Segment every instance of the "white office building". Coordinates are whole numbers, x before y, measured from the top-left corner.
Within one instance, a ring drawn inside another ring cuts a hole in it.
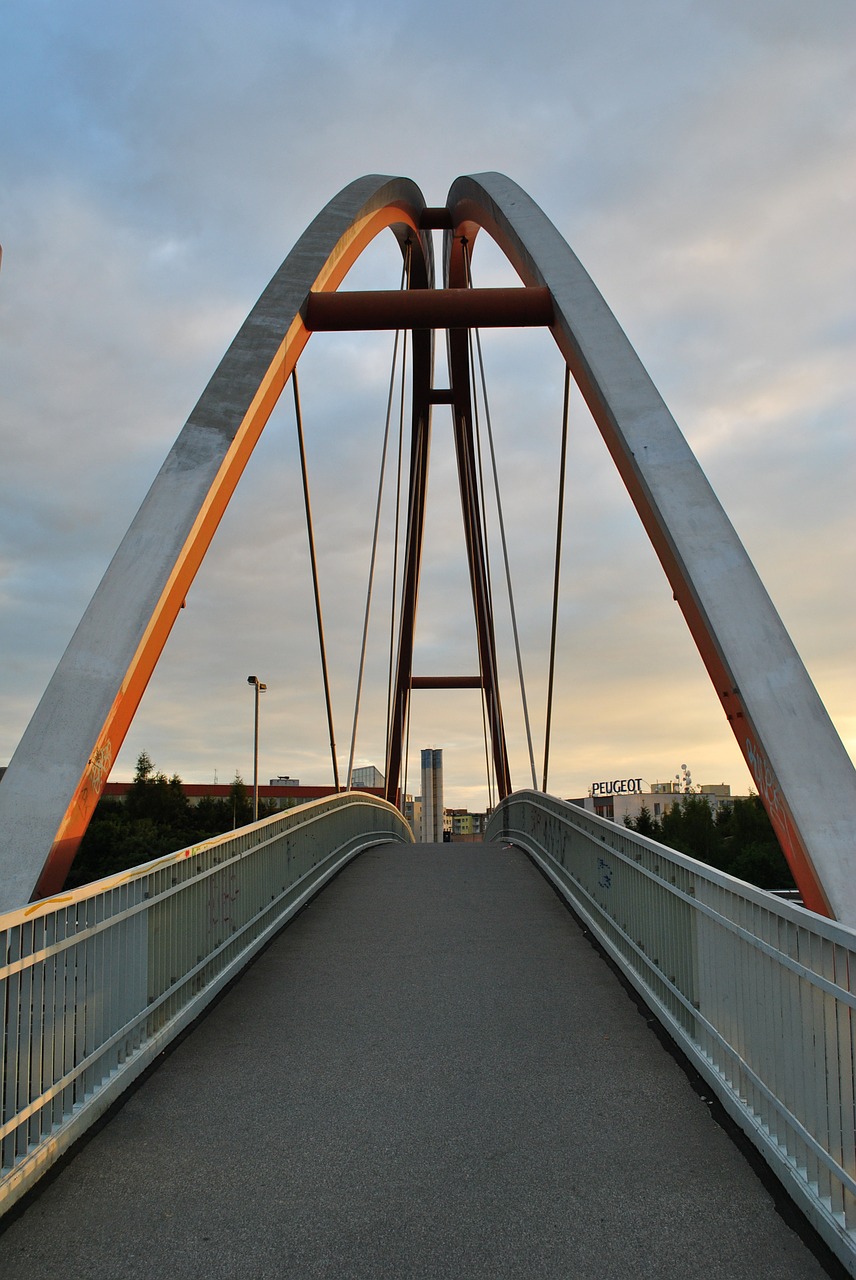
[[[573,801],[585,809],[622,825],[628,820],[637,821],[643,808],[658,822],[676,805],[680,804],[687,792],[698,795],[706,801],[715,815],[720,808],[729,806],[737,797],[732,797],[730,785],[724,783],[687,787],[678,782],[664,782],[647,783],[641,778],[628,778],[592,783],[589,796]]]

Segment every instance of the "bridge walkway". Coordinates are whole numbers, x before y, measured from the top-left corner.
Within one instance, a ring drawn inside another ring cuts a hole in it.
[[[778,1212],[771,1196],[575,920],[525,856],[497,844],[374,848],[349,865],[277,939],[0,1235],[2,1280],[92,1277],[354,1277],[426,1280],[511,1277],[598,1280],[652,1277],[811,1280],[831,1273]]]

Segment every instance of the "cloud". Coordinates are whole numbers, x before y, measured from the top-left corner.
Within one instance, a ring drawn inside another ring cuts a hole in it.
[[[852,7],[843,3],[676,4],[578,6],[535,0],[527,8],[376,3],[301,6],[260,1],[116,6],[88,0],[74,7],[51,2],[6,16],[0,59],[5,104],[0,291],[3,469],[0,490],[0,759],[7,760],[99,577],[172,441],[267,279],[320,207],[353,176],[374,171],[411,174],[435,204],[457,174],[495,168],[511,173],[547,211],[591,272],[676,416],[751,553],[851,748],[856,609],[843,585],[852,577],[854,459],[852,347],[854,329]],[[329,756],[290,399],[285,396],[263,437],[183,610],[116,767],[124,775],[144,747],[162,768],[193,780],[250,772],[252,670],[270,685],[263,709],[263,775],[329,776]],[[668,777],[686,759],[699,781],[749,781],[665,580],[594,426],[577,396],[572,411],[552,779],[560,794],[578,794],[606,769]],[[316,335],[300,365],[340,757],[347,756],[391,346],[384,337]],[[562,362],[545,334],[486,334],[483,342],[536,751],[541,755],[562,390]],[[470,670],[475,649],[448,421],[437,411],[417,652],[420,671]],[[485,792],[479,701],[468,693],[415,698],[411,746],[446,745],[447,801],[482,806]],[[389,585],[377,585],[357,758],[380,764],[386,709]],[[491,553],[514,778],[529,775],[498,546]],[[346,287],[396,287],[401,257],[387,236],[355,268]],[[481,236],[473,259],[477,284],[510,282],[502,256]],[[388,486],[380,569],[389,572],[392,488]]]

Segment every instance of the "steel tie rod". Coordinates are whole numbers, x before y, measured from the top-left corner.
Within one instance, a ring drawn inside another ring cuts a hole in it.
[[[508,288],[469,288],[310,292],[302,310],[304,325],[311,331],[328,331],[513,327],[550,326],[554,321],[553,301],[549,289],[542,286],[521,286]]]

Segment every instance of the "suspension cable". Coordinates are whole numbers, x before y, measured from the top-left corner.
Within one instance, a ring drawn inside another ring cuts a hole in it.
[[[488,805],[491,811],[494,807],[494,793],[495,769],[491,757],[488,740],[488,730],[486,699],[486,695],[483,683],[482,684],[480,701],[482,716],[487,788],[488,796]]]
[[[537,780],[521,653],[512,585],[497,467],[490,410],[487,392],[484,362],[479,331],[475,330],[476,343],[489,446],[493,475],[498,518],[513,634],[530,764],[533,789],[537,791]],[[468,284],[472,288],[468,247],[464,246],[464,255]]]
[[[394,393],[400,331],[396,331],[393,349],[386,414],[371,551],[362,637],[348,769],[347,791],[351,791],[351,777],[355,752],[356,740],[369,625],[382,502]]]
[[[398,571],[402,485],[404,421],[405,416],[407,353],[409,331],[405,329],[403,338],[402,369],[400,392],[397,466],[393,540],[393,561],[391,587],[386,732],[386,744],[390,741],[392,718],[395,653],[396,606],[398,585]],[[408,239],[405,260],[405,287],[410,288],[412,253],[412,245]]]
[[[562,438],[558,497],[557,528],[552,615],[545,738],[543,777],[542,792],[547,793],[549,751],[550,743],[558,610],[561,553],[563,524],[564,497],[570,391],[570,368],[566,365],[565,369]]]
[[[476,390],[475,363],[471,330],[468,335],[468,353],[471,384],[473,388],[472,402],[474,435],[476,447],[477,490],[480,507],[480,527],[484,557],[485,594],[489,617],[493,618],[494,610],[487,519],[487,506],[485,494],[483,461],[481,443],[481,431]],[[482,680],[480,698],[482,715],[488,797],[488,803],[492,810],[494,803],[494,787],[497,781],[488,739],[488,732],[493,738],[497,725],[488,725],[487,697],[481,659],[482,651],[480,620],[476,609],[475,623],[478,655]],[[492,673],[495,696],[498,696],[498,672],[494,669]],[[495,641],[492,647],[488,636],[488,652],[495,656]],[[473,485],[468,471],[468,488],[472,489]]]
[[[312,522],[305,449],[296,364],[291,376],[293,388],[295,411],[309,545],[322,671],[332,760],[334,783],[337,793],[340,788],[329,680],[318,579],[316,552]]]
[[[407,712],[405,724],[403,727],[404,733],[403,772],[402,790],[400,798],[402,812],[405,801],[407,785],[407,775],[409,756],[409,752],[412,698],[410,689],[407,702]]]
[[[484,552],[487,603],[492,618],[494,613],[487,517],[487,508],[481,439],[481,429],[477,391],[476,368],[473,339],[471,330],[468,335],[470,379],[473,388],[472,403],[478,477],[478,491],[480,503],[481,530]],[[495,770],[489,749],[486,693],[482,677],[481,702],[489,806],[493,808],[493,793],[495,780]],[[479,622],[476,615],[477,644],[480,657],[481,651]],[[494,672],[495,691],[498,690],[498,672]]]
[[[413,494],[419,491],[420,483],[424,489],[423,466],[424,460],[422,451],[418,450],[413,465],[415,469],[411,477],[411,482],[404,542],[407,547],[411,546],[414,525],[417,515],[414,507]],[[401,719],[400,732],[409,734],[411,694],[412,694],[412,659],[411,669],[408,675],[407,701],[407,720]],[[398,658],[398,664],[400,668],[403,639],[403,610],[398,619],[396,651]],[[399,765],[399,783],[403,769],[405,781],[402,790],[406,785],[406,747]],[[399,715],[400,709],[396,698],[389,722],[392,726],[392,717]],[[407,562],[402,569],[403,578],[407,572]],[[387,734],[387,750],[389,747],[391,733]]]
[[[498,674],[495,668],[495,647],[491,645],[489,636],[483,646],[481,624],[478,608],[474,608],[474,617],[481,690],[481,700],[489,808],[493,808],[494,794],[494,766],[491,761],[488,739],[488,731],[493,741],[498,725],[494,722],[488,723],[485,672],[482,659],[485,649],[491,664],[490,676],[495,698],[498,699]],[[462,453],[462,477],[467,493],[467,505],[472,512],[475,481],[469,466],[467,453]],[[472,572],[481,574],[487,570],[482,558],[473,554]],[[489,599],[488,584],[482,581],[485,596]],[[476,583],[474,579],[472,591],[476,591]]]

